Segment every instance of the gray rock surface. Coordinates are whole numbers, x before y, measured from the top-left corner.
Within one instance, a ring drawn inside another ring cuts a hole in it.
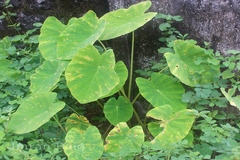
[[[5,0],[0,0],[0,17],[3,11],[5,13],[9,12],[12,13],[16,13],[16,16],[10,16],[12,23],[20,23],[22,33],[26,32],[25,31],[33,28],[33,23],[38,22],[42,22],[49,16],[55,16],[63,22],[67,22],[71,17],[80,17],[84,14],[89,10],[95,11],[98,16],[102,16],[104,14],[109,11],[108,3],[107,0],[50,0],[10,0],[9,4],[13,7],[5,8],[4,5]],[[19,33],[12,28],[9,28],[8,25],[12,25],[10,21],[6,19],[0,19],[0,38],[7,36],[11,36]]]

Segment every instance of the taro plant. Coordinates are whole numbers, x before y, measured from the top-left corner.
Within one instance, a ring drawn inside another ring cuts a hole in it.
[[[66,107],[66,103],[57,98],[56,88],[61,78],[64,77],[66,81],[66,85],[75,99],[82,105],[89,104],[85,107],[98,104],[102,107],[105,117],[112,125],[111,129],[106,136],[101,135],[99,129],[90,123],[86,116],[80,114],[74,110],[72,114],[68,117],[64,125],[59,123],[60,128],[66,133],[65,142],[63,146],[64,151],[69,159],[125,159],[142,158],[142,148],[146,148],[157,151],[162,149],[170,151],[175,144],[180,142],[184,139],[188,145],[192,145],[192,132],[189,132],[191,128],[197,113],[187,108],[187,103],[182,102],[182,96],[185,92],[184,88],[181,82],[189,86],[193,86],[197,84],[203,84],[212,82],[215,74],[219,74],[219,65],[214,57],[210,54],[206,54],[205,50],[189,41],[178,40],[174,42],[173,48],[175,52],[165,54],[171,73],[179,79],[179,81],[170,76],[159,73],[153,73],[149,79],[138,77],[135,81],[139,89],[139,94],[132,96],[133,82],[133,67],[134,45],[132,45],[131,56],[131,63],[129,71],[122,61],[115,62],[114,51],[104,46],[103,41],[109,40],[120,36],[132,32],[132,44],[134,44],[134,30],[142,26],[153,18],[157,14],[154,12],[145,12],[151,5],[151,1],[146,1],[131,6],[127,9],[121,9],[107,13],[99,19],[93,11],[87,12],[83,17],[77,18],[71,18],[66,25],[62,23],[54,17],[50,17],[46,19],[41,28],[41,32],[39,38],[39,49],[44,60],[43,64],[37,69],[30,79],[31,83],[30,88],[31,93],[21,104],[12,116],[8,125],[8,131],[18,134],[28,133],[37,129],[52,118],[57,121],[56,113],[60,112]],[[140,118],[139,114],[133,106],[140,95],[150,104],[145,118]],[[97,42],[101,44],[104,49],[104,53],[100,53],[94,45]],[[131,124],[129,120],[134,116],[137,120],[137,124]],[[169,158],[171,156],[169,151],[165,156]]]

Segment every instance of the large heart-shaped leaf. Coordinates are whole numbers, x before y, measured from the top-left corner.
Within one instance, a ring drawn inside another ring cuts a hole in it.
[[[187,104],[182,102],[182,94],[184,94],[184,89],[181,84],[175,81],[172,77],[165,75],[157,73],[153,73],[151,76],[151,80],[149,80],[142,78],[137,78],[136,81],[138,87],[142,96],[155,107],[161,106],[167,104],[173,106],[173,111],[175,112],[186,108]]]
[[[77,22],[78,18],[74,17],[72,17],[68,22],[67,26],[71,26],[70,25],[75,23],[76,20]]]
[[[174,46],[175,54],[169,52],[164,54],[167,60],[168,65],[172,74],[179,78],[181,82],[185,83],[185,84],[190,86],[194,86],[197,84],[211,83],[213,80],[214,76],[216,76],[219,72],[219,66],[218,64],[214,64],[214,62],[218,62],[212,55],[206,54],[205,49],[201,48],[198,46],[194,44],[187,41],[180,40],[176,40],[175,42],[174,40]]]
[[[144,141],[144,134],[142,129],[141,126],[136,126],[130,129],[129,128],[126,123],[122,122],[121,122],[112,129],[109,133],[106,139],[105,150],[108,154],[116,159],[127,159],[126,156],[134,156],[142,152],[141,148],[142,144]]]
[[[78,115],[74,113],[70,115],[67,120],[65,124],[66,131],[68,131],[72,128],[76,128],[77,129],[81,132],[87,131],[86,130],[87,128],[91,126],[91,125],[87,119],[87,118],[81,115]]]
[[[115,60],[113,51],[109,50],[100,55],[96,48],[91,45],[88,45],[77,53],[69,64],[66,70],[65,74],[67,82],[67,86],[68,86],[73,96],[81,103],[86,103],[94,101],[107,94],[119,83],[119,78],[114,70],[115,64]]]
[[[57,61],[51,60],[47,60],[45,61],[44,61],[43,65],[38,68],[34,74],[30,77],[31,83],[30,88],[31,92],[46,92],[51,91],[60,79],[60,77],[63,72],[66,68],[69,62],[65,61]]]
[[[128,71],[125,65],[122,61],[118,61],[116,64],[114,69],[118,76],[119,76],[120,80],[119,84],[114,87],[109,94],[105,95],[102,97],[101,98],[109,97],[110,96],[114,94],[120,90],[124,85],[128,77]]]
[[[64,151],[68,157],[69,160],[95,160],[99,159],[102,155],[104,149],[103,146],[103,142],[101,138],[101,135],[98,130],[95,126],[91,126],[87,128],[87,130],[83,133],[81,133],[78,129],[74,128],[70,129],[70,130],[65,137],[66,141],[63,146]]]
[[[55,102],[57,95],[56,93],[50,92],[43,92],[41,93],[33,94],[20,105],[17,111],[13,114],[11,119],[9,123],[8,129],[13,132],[17,134],[21,134],[30,132],[35,130],[41,126],[42,125],[49,121],[49,119],[59,111],[64,108],[65,104],[64,102]]]
[[[39,49],[44,59],[49,60],[56,60],[57,58],[57,53],[56,51],[58,38],[60,34],[66,27],[65,25],[60,22],[57,18],[51,16],[46,19],[43,24],[40,31],[41,32],[39,36]]]
[[[96,15],[93,11],[89,11],[82,17],[76,20],[75,20],[60,34],[57,45],[57,50],[58,58],[62,60],[68,60],[72,59],[72,58],[79,49],[84,48],[87,44],[92,44],[99,38],[103,31],[105,27],[105,21],[99,21],[99,20]]]
[[[165,129],[157,135],[151,142],[153,144],[153,148],[158,149],[159,146],[164,147],[166,147],[181,140],[185,137],[186,137],[189,132],[191,128],[195,118],[193,112],[193,111],[186,109],[173,113],[173,108],[169,105],[165,105],[158,107],[154,108],[147,113],[147,117],[150,117],[161,121],[159,126],[155,126],[160,130],[162,126]]]
[[[111,124],[116,125],[120,122],[127,122],[132,116],[133,112],[133,108],[130,102],[125,98],[121,96],[117,99],[113,98],[109,99],[105,105],[104,106],[104,111],[103,109],[106,118],[108,119]]]
[[[106,40],[118,37],[120,36],[131,32],[142,26],[153,18],[157,13],[155,12],[144,13],[151,5],[151,1],[146,1],[131,6],[127,9],[119,9],[115,11],[110,12],[101,17],[100,20],[104,20],[106,21],[106,25],[105,29],[100,38],[102,40]]]

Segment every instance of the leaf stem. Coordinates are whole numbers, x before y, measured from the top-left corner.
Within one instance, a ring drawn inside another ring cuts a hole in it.
[[[143,123],[139,117],[137,112],[136,111],[134,107],[133,106],[133,111],[136,118],[138,122],[146,132],[146,127],[144,123]]]
[[[104,44],[99,40],[98,41],[104,49],[106,51],[107,50]]]
[[[134,104],[140,95],[140,93],[138,93],[136,97],[135,97],[131,103]]]
[[[157,73],[159,73],[163,72],[165,69],[169,68],[169,66],[166,66]]]
[[[121,91],[122,94],[127,100],[128,98],[125,92],[123,86],[120,91]]]
[[[147,110],[146,112],[147,114],[150,109],[152,105],[150,103],[147,109]],[[146,115],[143,121],[144,125],[145,125],[147,120],[147,116]]]
[[[111,128],[112,126],[112,124],[110,125],[109,126],[105,132],[104,132],[103,136],[105,139],[105,137]]]
[[[131,94],[132,84],[133,70],[133,66],[134,52],[134,30],[132,33],[132,39],[131,52],[130,67],[129,83],[128,92],[128,97],[131,102]]]
[[[101,108],[104,109],[104,107],[99,101],[98,99],[97,101],[96,101]]]
[[[67,133],[61,124],[55,116],[54,114],[53,118],[57,123],[61,129],[66,135]]]
[[[75,113],[79,116],[81,115],[78,113],[78,112],[68,105],[65,105],[68,107]]]

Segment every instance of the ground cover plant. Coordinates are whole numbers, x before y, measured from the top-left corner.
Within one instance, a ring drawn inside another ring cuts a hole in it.
[[[194,40],[184,40],[186,36],[179,38],[166,39],[168,51],[162,56],[166,61],[165,65],[160,65],[159,71],[152,72],[145,77],[133,78],[134,36],[134,30],[142,26],[156,16],[155,12],[146,12],[151,5],[151,1],[146,1],[131,6],[127,9],[121,9],[107,13],[99,19],[93,11],[87,12],[83,17],[70,19],[68,23],[64,24],[54,17],[47,18],[41,27],[39,38],[39,50],[33,50],[38,58],[34,59],[32,54],[26,61],[29,65],[25,65],[24,57],[28,56],[19,57],[17,51],[11,52],[14,44],[7,38],[1,40],[1,61],[7,64],[1,70],[2,81],[5,86],[15,82],[13,78],[20,71],[29,76],[21,78],[25,83],[20,86],[19,92],[24,89],[22,96],[18,93],[11,99],[17,104],[13,106],[5,101],[2,113],[1,141],[4,145],[0,150],[5,159],[59,159],[90,159],[230,159],[237,159],[239,155],[239,121],[236,114],[224,110],[230,104],[239,110],[239,54],[236,50],[229,53],[238,57],[229,56],[228,61],[222,63],[227,59],[219,54],[214,56],[213,51],[197,46]],[[110,40],[128,33],[132,34],[131,64],[129,70],[122,61],[115,62],[114,51],[105,45],[104,41]],[[141,117],[134,105],[139,98],[147,105],[146,116]],[[21,64],[22,66],[13,70],[12,65],[13,59],[8,58],[10,53],[14,53],[18,58],[17,65]],[[91,108],[99,105],[100,111],[98,117],[90,117]],[[159,29],[174,31],[169,34],[178,33],[165,23]],[[139,93],[132,95],[133,83],[137,85]],[[98,118],[99,123],[94,126],[89,118]],[[26,66],[30,67],[28,75],[25,71]],[[100,127],[101,122],[110,126]],[[163,73],[167,68],[169,72]],[[32,146],[27,148],[23,145]]]

